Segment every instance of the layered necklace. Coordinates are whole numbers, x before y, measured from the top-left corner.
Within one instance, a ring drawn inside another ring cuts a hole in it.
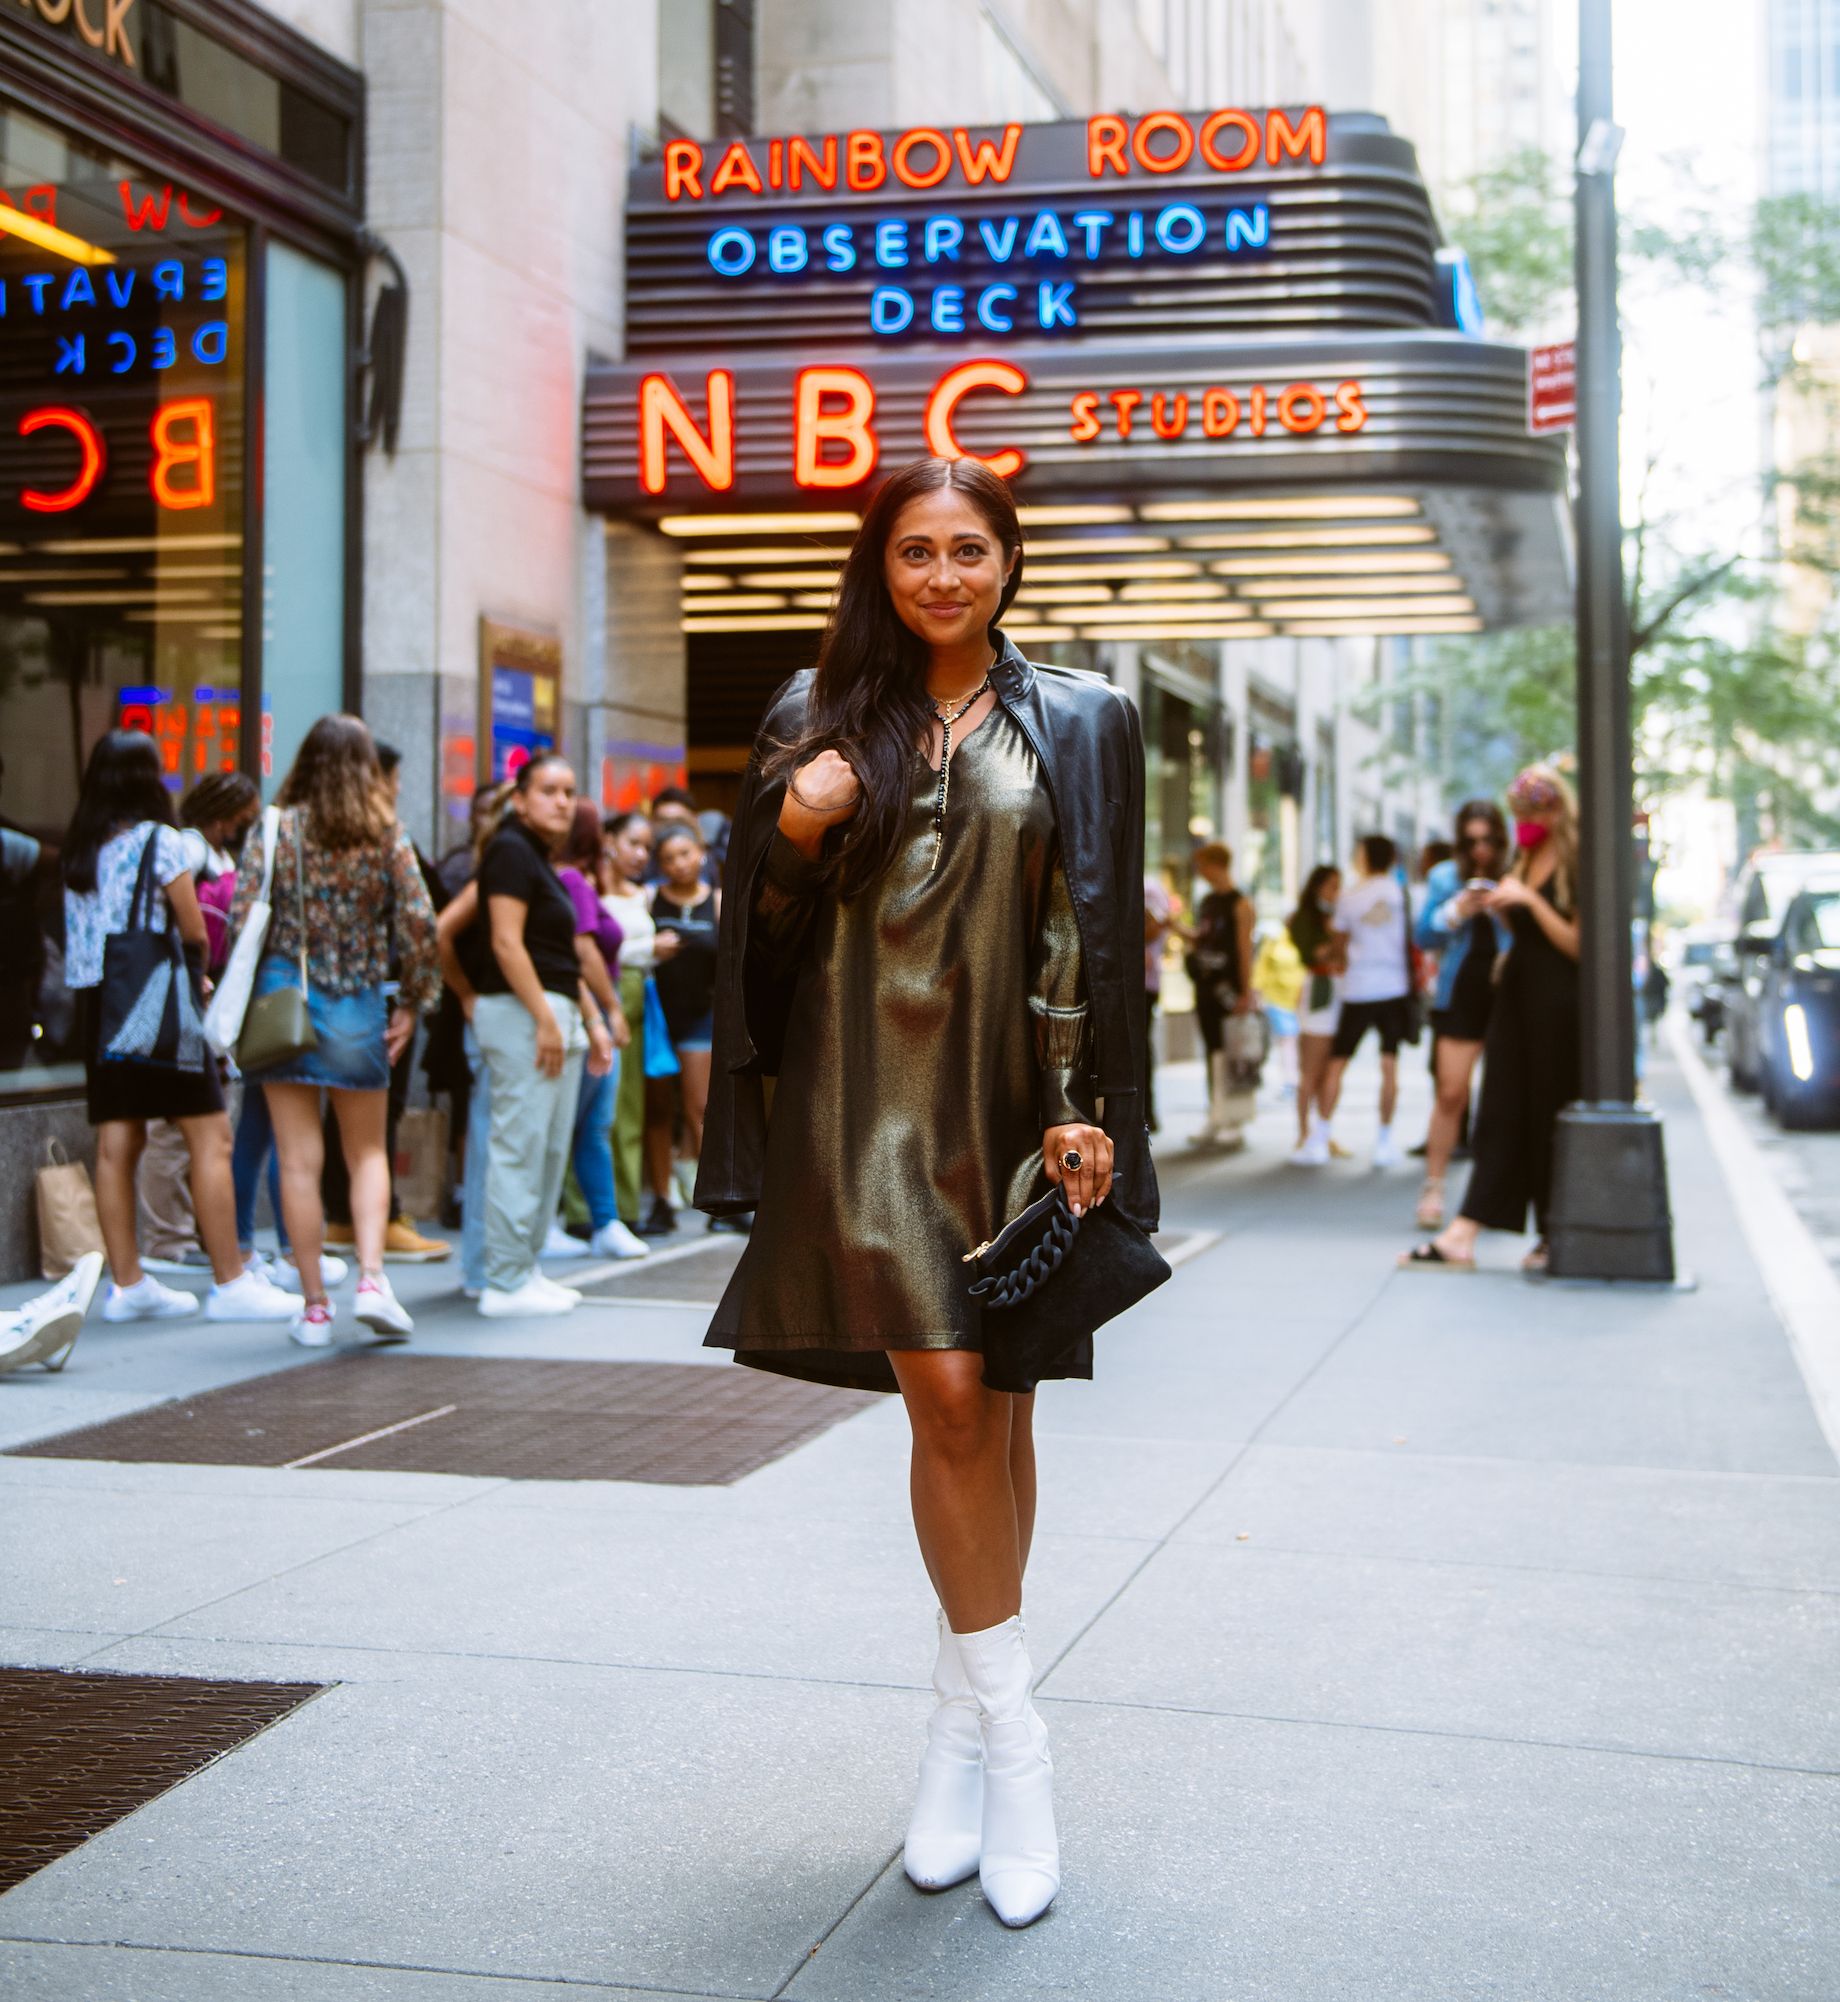
[[[990,688],[990,670],[987,670],[979,685],[965,697],[943,705],[929,694],[928,704],[933,716],[942,726],[942,756],[933,813],[934,844],[929,876],[937,872],[942,857],[951,765],[953,728]]]

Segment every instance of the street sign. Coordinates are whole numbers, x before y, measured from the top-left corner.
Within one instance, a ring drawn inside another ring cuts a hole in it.
[[[1576,419],[1576,343],[1569,341],[1530,349],[1528,359],[1528,429],[1536,435],[1572,428]]]

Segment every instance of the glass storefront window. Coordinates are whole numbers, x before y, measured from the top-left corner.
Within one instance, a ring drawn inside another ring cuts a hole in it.
[[[61,983],[61,904],[56,859],[89,746],[115,724],[146,729],[159,741],[175,796],[208,771],[236,768],[242,753],[246,238],[242,222],[94,143],[0,105],[0,711],[0,823],[8,833],[0,874],[0,1093],[69,1080],[73,1021]]]

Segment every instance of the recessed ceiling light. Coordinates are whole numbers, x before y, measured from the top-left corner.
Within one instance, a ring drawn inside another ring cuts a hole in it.
[[[1396,574],[1406,572],[1447,572],[1452,568],[1450,556],[1441,550],[1402,550],[1387,552],[1252,556],[1213,560],[1206,566],[1212,575],[1230,577],[1265,577],[1281,575],[1315,575]]]
[[[1366,637],[1451,635],[1479,633],[1485,629],[1483,619],[1475,616],[1418,619],[1363,619],[1284,621],[1283,631],[1289,637]]]
[[[665,516],[657,524],[662,533],[675,538],[712,537],[780,533],[853,531],[860,526],[860,516],[853,512],[701,514]]]
[[[1242,596],[1260,599],[1323,597],[1327,595],[1373,597],[1448,594],[1462,590],[1462,580],[1449,571],[1423,576],[1277,578],[1239,581],[1237,588]]]
[[[1047,527],[1124,524],[1133,521],[1133,511],[1129,506],[1112,504],[1073,504],[1060,505],[1022,506],[1018,508],[1018,518],[1024,527]]]
[[[849,552],[844,548],[833,550],[805,543],[788,543],[689,549],[681,552],[681,560],[688,566],[735,566],[745,564],[792,565],[834,562],[840,566]]]
[[[1271,602],[1271,612],[1286,619],[1315,619],[1332,620],[1407,618],[1474,614],[1475,606],[1466,594],[1439,597],[1378,599],[1368,602],[1357,599],[1321,599]]]
[[[1274,627],[1254,620],[1239,624],[1171,621],[1146,626],[1080,625],[1079,634],[1083,640],[1149,642],[1161,639],[1199,640],[1239,640],[1271,637]]]
[[[1325,520],[1417,516],[1419,503],[1407,495],[1323,495],[1141,504],[1138,511],[1144,521],[1285,520]]]
[[[1225,599],[1227,595],[1226,585],[1200,579],[1188,582],[1166,582],[1126,583],[1120,588],[1119,597],[1126,601],[1141,599],[1171,600],[1184,599]]]
[[[1177,537],[1178,546],[1185,549],[1278,549],[1408,545],[1436,542],[1436,531],[1428,523],[1402,523],[1380,526],[1346,525],[1332,529],[1294,528],[1273,530],[1229,531]]]
[[[1073,607],[1065,615],[1079,620],[1100,619],[1110,623],[1153,621],[1167,619],[1215,622],[1227,620],[1242,620],[1253,616],[1248,608],[1225,599],[1200,604],[1182,603],[1158,599],[1153,601],[1120,603],[1089,611]]]
[[[1049,564],[1025,573],[1025,584],[1045,584],[1084,581],[1121,583],[1134,578],[1190,578],[1202,575],[1202,565],[1196,561],[1180,559],[1147,559],[1125,558],[1114,562]]]
[[[791,612],[763,613],[728,616],[686,616],[680,622],[681,630],[687,633],[761,632],[778,631],[822,631],[828,622],[823,615]]]
[[[739,582],[750,588],[792,589],[834,585],[837,581],[836,573],[827,570],[794,569],[785,570],[750,572],[742,574]]]
[[[1159,535],[1124,535],[1102,534],[1090,537],[1061,537],[1031,538],[1025,542],[1025,556],[1030,561],[1051,556],[1096,556],[1112,554],[1157,553],[1167,551],[1170,546],[1169,537]]]

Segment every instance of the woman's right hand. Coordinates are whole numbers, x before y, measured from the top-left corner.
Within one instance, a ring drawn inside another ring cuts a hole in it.
[[[660,929],[655,934],[653,948],[653,964],[663,964],[675,957],[681,945],[681,934],[668,929]]]
[[[536,1041],[535,1056],[538,1073],[547,1077],[557,1077],[561,1074],[564,1058],[564,1045],[561,1031],[552,1011],[547,1008],[536,1019]]]
[[[808,856],[815,859],[829,830],[853,817],[861,798],[861,783],[853,767],[841,753],[827,748],[798,768],[791,778],[779,817],[779,830]]]

